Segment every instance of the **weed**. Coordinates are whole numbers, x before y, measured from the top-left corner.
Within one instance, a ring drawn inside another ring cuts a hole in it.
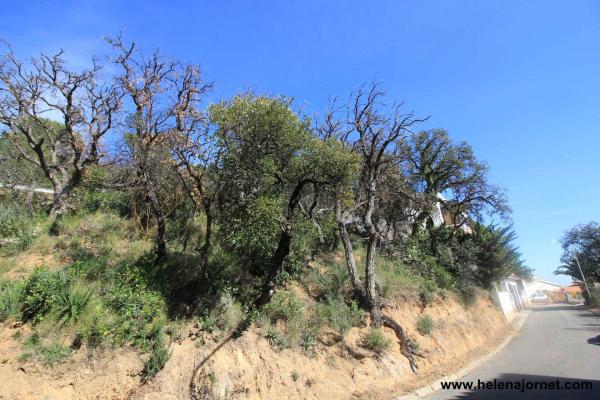
[[[271,301],[264,308],[265,314],[270,318],[273,323],[279,320],[289,321],[300,317],[302,312],[302,307],[296,296],[292,293],[284,291],[278,291],[273,297]]]
[[[21,293],[21,285],[11,282],[0,282],[0,322],[4,321],[11,317],[17,316],[19,311],[19,300]]]
[[[57,320],[62,322],[64,324],[71,322],[77,322],[89,304],[93,297],[93,292],[89,289],[79,287],[75,287],[67,291],[61,292],[57,297],[55,308],[57,315]]]
[[[165,341],[164,336],[161,329],[155,338],[150,349],[150,355],[144,364],[142,372],[143,379],[147,380],[155,376],[164,366],[170,358],[171,353]]]
[[[416,326],[418,332],[422,335],[427,335],[431,333],[433,329],[433,321],[431,317],[427,314],[419,316]]]
[[[343,338],[352,327],[361,325],[364,319],[364,313],[355,302],[351,302],[349,306],[343,298],[327,298],[326,302],[318,305],[316,311],[316,317],[320,320],[325,321]]]
[[[419,288],[419,298],[421,302],[422,307],[426,307],[428,305],[432,303],[435,298],[436,290],[436,285],[434,281],[430,280],[424,280],[421,284]]]
[[[300,377],[298,372],[295,369],[293,372],[292,370],[291,376],[290,374],[292,380],[295,382],[297,382],[299,378]]]
[[[21,360],[33,360],[33,361],[41,359],[46,366],[51,366],[63,362],[72,354],[72,350],[67,347],[63,346],[58,343],[52,343],[46,346],[42,344],[41,338],[38,332],[34,331],[26,340],[24,344],[25,352],[18,358]]]
[[[286,337],[274,328],[271,328],[266,332],[265,337],[271,346],[275,347],[276,349],[281,350],[289,347],[289,342]]]
[[[365,347],[379,354],[381,354],[389,348],[391,344],[391,340],[384,335],[380,328],[372,328],[363,336],[361,344]]]

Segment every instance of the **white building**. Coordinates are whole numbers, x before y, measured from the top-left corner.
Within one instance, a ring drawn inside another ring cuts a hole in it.
[[[533,295],[539,292],[542,292],[546,294],[552,293],[561,290],[562,286],[558,284],[551,282],[539,279],[534,277],[534,278],[526,282],[526,291],[528,299],[531,300]]]
[[[496,301],[507,319],[511,319],[519,312],[531,305],[526,282],[521,278],[515,274],[513,274],[503,280],[499,284],[495,284],[495,295]]]

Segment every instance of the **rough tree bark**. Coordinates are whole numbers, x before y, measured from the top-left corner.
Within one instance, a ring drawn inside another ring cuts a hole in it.
[[[272,298],[275,293],[277,280],[283,270],[285,260],[289,254],[291,241],[293,236],[293,220],[295,211],[298,206],[304,188],[308,183],[315,183],[309,179],[305,179],[297,182],[290,196],[287,207],[285,217],[281,224],[281,231],[277,247],[272,258],[270,271],[262,288],[261,293],[255,301],[255,305],[259,308],[268,303]]]

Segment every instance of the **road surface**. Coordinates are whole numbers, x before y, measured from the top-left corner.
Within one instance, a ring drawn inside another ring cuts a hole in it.
[[[556,304],[534,307],[519,334],[499,353],[464,377],[460,378],[460,382],[474,382],[475,388],[479,381],[489,382],[490,387],[496,379],[496,389],[443,389],[427,397],[428,400],[467,399],[593,399],[600,400],[600,316],[578,306]],[[560,385],[584,386],[591,382],[592,389],[552,389],[558,378]],[[524,384],[532,389],[523,391],[517,390],[497,389],[501,384],[508,385],[508,381],[516,388]],[[539,381],[537,389],[531,387]]]

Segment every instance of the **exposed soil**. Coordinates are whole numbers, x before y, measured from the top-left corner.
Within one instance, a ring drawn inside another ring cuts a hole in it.
[[[201,364],[193,378],[195,399],[388,399],[433,380],[442,375],[459,369],[472,359],[484,354],[505,336],[510,328],[500,313],[487,298],[481,297],[472,306],[464,306],[451,295],[422,310],[411,300],[399,299],[385,312],[397,320],[417,340],[427,359],[419,359],[419,370],[417,376],[412,372],[405,357],[401,355],[395,340],[389,351],[379,356],[359,346],[360,340],[367,328],[353,328],[342,342],[336,341],[334,334],[321,337],[320,342],[313,354],[306,355],[301,349],[286,349],[279,351],[270,346],[259,328],[251,328],[239,338],[230,340],[196,336],[191,325],[184,331],[186,337],[173,345],[171,357],[163,370],[149,383],[142,384],[139,375],[143,365],[138,353],[130,349],[110,350],[91,356],[85,348],[80,349],[66,363],[48,368],[39,363],[18,361],[22,341],[15,339],[16,331],[24,338],[30,328],[26,326],[0,325],[0,375],[3,381],[0,390],[0,399],[136,399],[153,400],[189,398],[190,384],[195,367]],[[421,337],[414,328],[420,313],[427,313],[432,317],[435,326],[431,334]],[[391,330],[385,329],[385,334],[391,339],[396,339]]]

